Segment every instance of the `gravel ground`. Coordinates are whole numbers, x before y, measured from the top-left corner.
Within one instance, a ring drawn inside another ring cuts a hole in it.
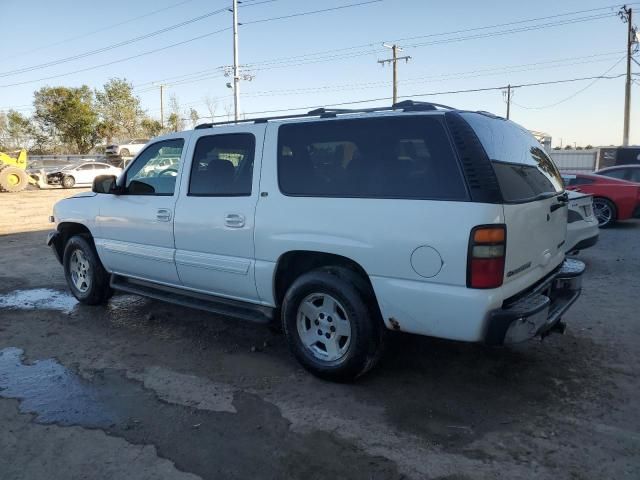
[[[0,477],[4,479],[139,479],[328,478],[567,479],[640,478],[640,222],[626,222],[601,232],[601,242],[578,256],[588,264],[582,297],[565,318],[569,325],[568,332],[508,350],[394,334],[382,365],[356,384],[340,385],[321,381],[303,372],[288,354],[283,337],[263,327],[130,296],[115,296],[106,307],[77,306],[67,293],[61,268],[44,244],[44,232],[0,236]]]

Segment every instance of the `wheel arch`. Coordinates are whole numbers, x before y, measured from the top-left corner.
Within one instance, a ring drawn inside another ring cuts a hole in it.
[[[91,243],[95,247],[93,235],[89,228],[85,225],[77,222],[71,222],[61,222],[57,227],[58,236],[53,240],[52,245],[56,252],[59,259],[62,259],[64,254],[64,250],[68,240],[73,236],[78,235],[85,236]]]
[[[363,288],[368,289],[373,298],[376,302],[374,289],[366,270],[356,261],[350,258],[337,254],[318,251],[306,250],[293,250],[283,253],[277,260],[273,276],[273,294],[276,305],[280,306],[288,288],[300,275],[319,268],[328,267],[339,267],[344,268],[352,272],[364,281]]]

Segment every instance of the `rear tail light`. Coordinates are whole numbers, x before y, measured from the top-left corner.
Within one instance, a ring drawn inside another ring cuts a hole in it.
[[[504,275],[506,244],[506,227],[503,225],[486,225],[473,228],[471,232],[469,244],[467,272],[467,287],[482,289],[496,288],[502,285]]]

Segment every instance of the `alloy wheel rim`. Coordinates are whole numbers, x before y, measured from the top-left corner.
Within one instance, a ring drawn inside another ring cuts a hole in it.
[[[594,204],[594,213],[598,221],[599,225],[607,224],[611,220],[612,216],[612,212],[610,206],[603,202],[597,201]]]
[[[83,251],[79,249],[75,249],[71,255],[69,268],[72,281],[75,288],[82,293],[84,293],[88,291],[91,285],[91,267],[89,262]]]
[[[345,309],[341,303],[330,295],[322,293],[313,293],[304,298],[300,304],[297,314],[297,331],[300,339],[305,348],[309,352],[318,360],[326,362],[334,362],[344,357],[349,349],[352,333],[351,323]]]

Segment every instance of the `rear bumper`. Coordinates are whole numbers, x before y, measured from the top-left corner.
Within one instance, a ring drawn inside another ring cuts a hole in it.
[[[573,259],[566,259],[559,269],[538,285],[530,292],[499,309],[490,312],[486,330],[485,343],[492,345],[500,345],[520,343],[548,332],[560,321],[561,317],[577,299],[581,292],[582,278],[585,268],[584,263]]]

